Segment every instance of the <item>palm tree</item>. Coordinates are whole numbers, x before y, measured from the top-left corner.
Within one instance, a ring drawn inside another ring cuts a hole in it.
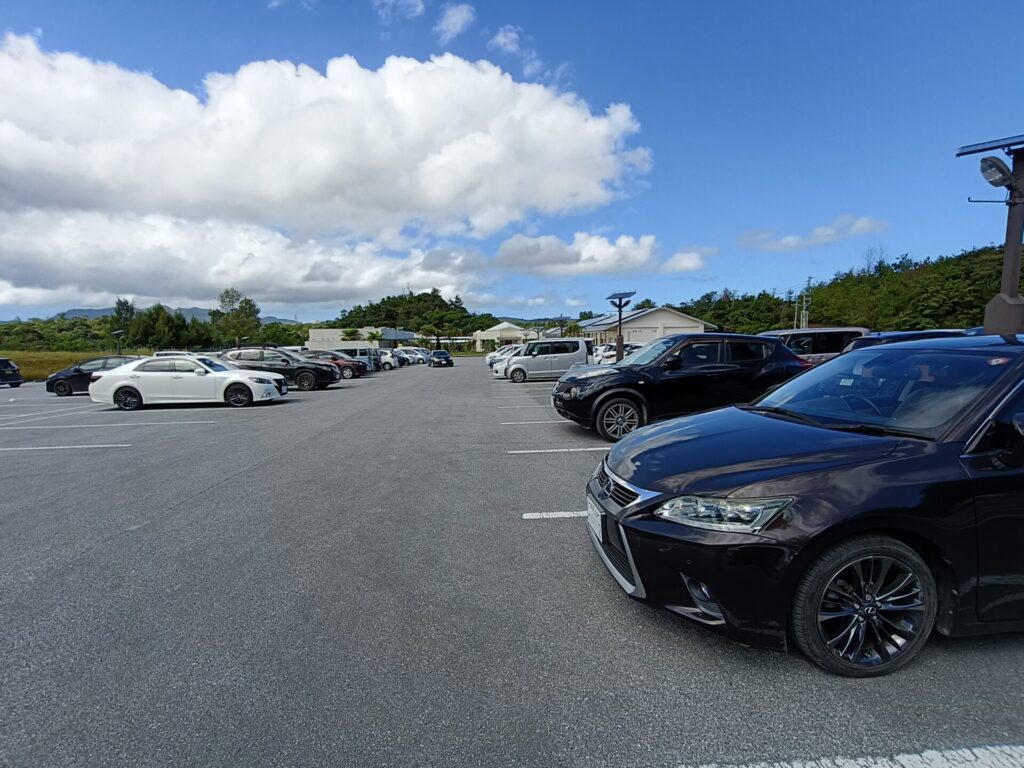
[[[423,338],[428,338],[433,337],[435,340],[435,348],[440,350],[440,339],[441,331],[434,325],[427,324],[420,327],[419,332]]]
[[[342,329],[342,335],[343,339],[348,341],[360,339],[360,333],[358,329],[352,328]]]
[[[382,332],[378,331],[374,331],[366,334],[366,340],[371,341],[378,342],[382,340],[383,336]]]

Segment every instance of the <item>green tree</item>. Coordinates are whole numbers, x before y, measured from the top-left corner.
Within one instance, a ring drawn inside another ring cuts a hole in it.
[[[653,300],[649,298],[644,298],[634,304],[632,308],[635,310],[653,309],[657,306]]]
[[[356,328],[346,328],[342,330],[342,335],[343,339],[351,341],[352,340],[356,340],[360,338],[360,331]]]
[[[257,337],[261,328],[259,317],[260,310],[256,303],[233,288],[227,288],[218,297],[219,309],[211,310],[210,317],[214,336],[223,343],[233,344],[239,339],[247,337],[253,340]]]

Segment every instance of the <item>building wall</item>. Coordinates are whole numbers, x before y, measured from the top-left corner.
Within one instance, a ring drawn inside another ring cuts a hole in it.
[[[640,316],[633,321],[623,320],[623,342],[646,343],[664,336],[683,333],[702,333],[705,329],[703,323],[685,318],[670,310],[659,309]],[[614,343],[618,327],[612,327],[592,334],[597,343]]]

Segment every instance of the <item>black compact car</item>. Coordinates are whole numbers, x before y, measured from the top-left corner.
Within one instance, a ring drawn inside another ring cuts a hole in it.
[[[339,368],[331,362],[310,359],[296,355],[286,350],[257,347],[242,347],[221,352],[220,357],[227,360],[240,368],[278,373],[286,377],[288,382],[303,391],[326,388],[341,379]]]
[[[559,415],[595,430],[607,440],[614,441],[654,420],[752,400],[770,388],[811,367],[776,338],[731,334],[702,334],[668,336],[654,341],[615,364],[574,368],[560,378],[553,389],[552,402]]]
[[[940,339],[870,347],[835,358],[780,386],[751,405],[724,408],[651,426],[631,434],[614,446],[587,486],[589,536],[605,565],[627,594],[649,601],[747,644],[783,648],[792,642],[815,663],[834,673],[864,677],[890,672],[912,660],[934,629],[951,636],[1024,629],[1024,338],[985,336]]]
[[[444,350],[433,350],[430,355],[429,364],[432,367],[454,367],[454,360],[450,353]]]
[[[13,388],[18,388],[24,381],[19,368],[14,361],[6,358],[0,358],[0,384],[5,384]]]
[[[909,341],[925,340],[936,338],[944,338],[968,335],[964,330],[950,329],[934,329],[932,330],[904,331],[892,331],[872,333],[852,339],[843,350],[844,353],[871,346]]]
[[[49,375],[45,383],[46,391],[61,396],[67,396],[81,392],[88,392],[91,376],[105,370],[111,370],[133,360],[140,359],[137,355],[117,355],[96,358],[82,362]]]

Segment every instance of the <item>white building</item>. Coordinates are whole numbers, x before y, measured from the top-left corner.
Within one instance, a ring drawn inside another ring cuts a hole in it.
[[[311,350],[329,350],[337,348],[343,344],[350,345],[354,342],[359,342],[362,346],[382,348],[394,348],[411,342],[417,337],[414,333],[400,329],[390,328],[366,327],[358,329],[358,336],[353,339],[345,338],[344,329],[338,328],[309,328],[308,333],[307,348]],[[368,337],[380,334],[380,338],[370,341]]]
[[[508,344],[522,343],[531,333],[519,326],[509,322],[502,322],[483,331],[476,331],[473,335],[476,351],[483,351],[485,342],[492,341],[499,347]]]
[[[644,344],[660,337],[684,333],[701,333],[715,330],[716,326],[673,309],[663,307],[623,312],[622,331],[624,342]],[[594,340],[595,344],[615,343],[618,326],[618,312],[579,322],[583,335]]]

